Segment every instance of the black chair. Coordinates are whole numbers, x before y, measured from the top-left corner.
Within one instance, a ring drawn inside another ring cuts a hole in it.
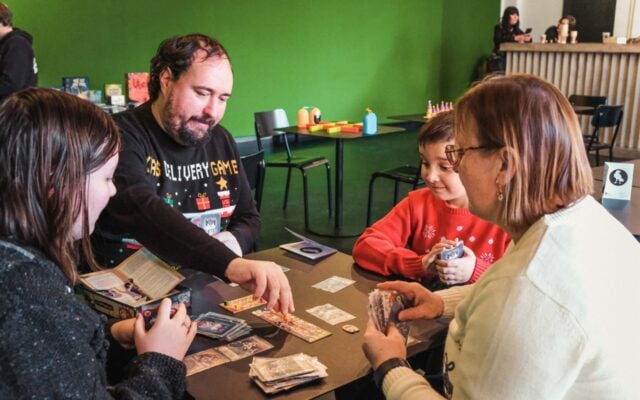
[[[572,106],[585,107],[589,107],[593,109],[589,110],[576,110],[576,114],[581,115],[591,115],[595,112],[595,108],[600,105],[607,105],[607,96],[594,96],[574,95],[576,94],[569,96],[569,101]]]
[[[266,169],[265,171],[264,150],[260,150],[252,154],[241,156],[241,161],[250,186],[250,187],[254,192],[254,199],[258,213],[260,210]]]
[[[277,129],[289,126],[288,119],[286,113],[283,109],[275,109],[275,110],[255,113],[255,129],[258,147],[262,151],[262,139],[278,137],[282,138],[286,151],[286,157],[279,159],[274,159],[266,162],[266,167],[274,167],[287,168],[287,176],[283,206],[283,210],[287,207],[292,169],[296,168],[301,172],[303,179],[303,196],[305,229],[309,229],[308,191],[307,170],[320,166],[324,166],[326,170],[329,218],[332,216],[331,185],[330,167],[329,160],[325,157],[318,157],[306,158],[294,157],[290,148],[286,133]]]
[[[421,176],[421,163],[418,167],[410,165],[405,165],[387,170],[374,172],[370,179],[368,196],[367,215],[366,226],[370,226],[373,192],[373,185],[376,179],[380,177],[390,179],[394,181],[394,194],[393,205],[397,204],[398,200],[399,185],[401,182],[412,185],[413,189],[414,189],[425,184]]]
[[[599,154],[600,150],[605,149],[609,149],[609,161],[613,161],[613,148],[619,132],[619,128],[623,117],[623,105],[601,105],[596,108],[594,115],[591,120],[591,124],[593,128],[592,134],[585,137],[585,145],[587,153],[594,151],[596,152],[596,166],[598,166],[600,161]],[[613,128],[613,132],[608,143],[600,140],[601,129],[605,128]]]

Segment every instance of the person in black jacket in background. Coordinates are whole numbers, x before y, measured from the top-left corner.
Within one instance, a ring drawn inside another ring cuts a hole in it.
[[[498,52],[501,43],[510,42],[514,42],[523,43],[532,41],[530,34],[525,32],[520,29],[519,11],[516,7],[510,6],[505,9],[500,24],[496,25],[494,29],[494,52]]]
[[[0,102],[4,100],[8,95],[25,88],[37,86],[37,75],[38,69],[34,53],[32,47],[33,39],[30,34],[18,28],[14,28],[12,22],[12,13],[6,5],[0,2]]]
[[[170,318],[171,304],[169,298],[162,301],[155,324],[147,331],[142,316],[105,325],[105,316],[100,316],[77,297],[72,288],[78,281],[77,263],[81,253],[88,263],[94,264],[89,238],[97,217],[115,192],[112,177],[117,164],[120,144],[118,130],[110,117],[92,103],[62,92],[40,88],[30,88],[11,95],[0,106],[0,207],[0,337],[0,399],[182,399],[185,389],[185,367],[182,360],[196,333],[197,326],[191,322],[184,305],[180,304],[174,316]],[[120,348],[135,348],[137,354],[122,371],[122,380],[108,384],[106,374],[107,359]]]
[[[506,66],[506,57],[504,53],[499,51],[501,43],[510,42],[516,42],[520,43],[531,42],[531,37],[529,33],[525,33],[520,29],[519,12],[516,7],[510,6],[504,10],[501,20],[501,23],[496,25],[494,29],[494,45],[493,54],[487,58],[486,73],[504,73]]]
[[[162,42],[151,61],[149,89],[150,100],[135,109],[114,116],[122,134],[122,150],[114,181],[118,191],[99,220],[92,241],[97,259],[105,266],[114,266],[142,246],[173,265],[206,272],[239,284],[259,297],[265,297],[268,307],[287,313],[294,310],[290,285],[280,266],[272,262],[252,260],[241,257],[254,247],[261,224],[233,136],[220,124],[233,88],[233,73],[227,51],[218,41],[201,33],[169,38]]]

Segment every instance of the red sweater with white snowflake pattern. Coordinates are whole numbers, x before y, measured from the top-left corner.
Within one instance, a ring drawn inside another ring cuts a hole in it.
[[[416,280],[426,276],[422,261],[422,257],[443,238],[453,240],[457,238],[464,241],[465,246],[469,247],[476,255],[476,266],[468,283],[474,283],[490,265],[502,256],[510,241],[509,236],[497,226],[473,215],[465,208],[452,208],[444,201],[438,198],[427,188],[411,192],[384,217],[366,230],[357,241],[353,250],[353,258],[361,267],[386,276],[396,274]]]

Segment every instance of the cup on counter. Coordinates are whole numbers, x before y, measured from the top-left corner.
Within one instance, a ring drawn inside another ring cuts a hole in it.
[[[574,44],[578,42],[577,41],[578,31],[576,30],[572,30],[574,31],[570,31],[570,43]]]
[[[609,32],[602,32],[602,41],[605,42],[607,38],[608,39],[611,35],[611,33]]]
[[[542,34],[541,36],[540,34],[540,42],[543,43],[547,43],[547,41],[546,34]]]

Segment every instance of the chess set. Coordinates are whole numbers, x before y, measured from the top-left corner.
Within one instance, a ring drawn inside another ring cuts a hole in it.
[[[423,118],[426,120],[428,120],[434,117],[438,114],[442,112],[453,110],[454,107],[452,102],[448,102],[442,101],[438,104],[437,102],[434,106],[429,99],[427,106],[425,114]]]

